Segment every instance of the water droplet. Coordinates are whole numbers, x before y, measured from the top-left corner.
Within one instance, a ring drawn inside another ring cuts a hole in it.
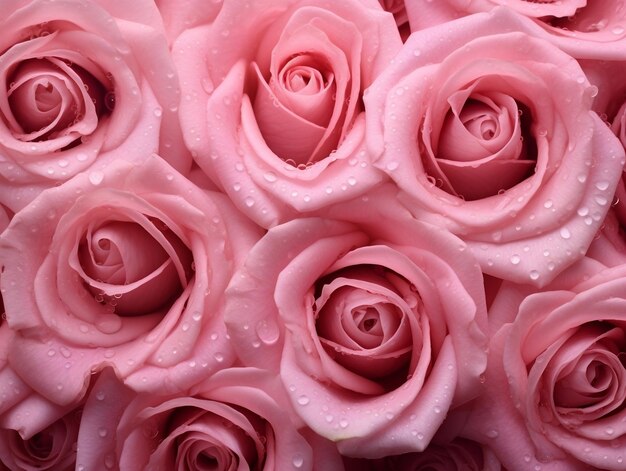
[[[89,332],[89,327],[87,325],[83,324],[82,323],[79,327],[80,332],[85,333]]]
[[[271,172],[266,172],[264,175],[264,179],[268,182],[272,183],[277,181],[277,177],[275,173],[270,171]]]
[[[386,166],[387,170],[392,171],[396,170],[399,166],[399,163],[396,161],[389,161]]]
[[[216,361],[221,363],[222,362],[224,361],[224,357],[223,354],[218,352],[214,354],[214,357]]]
[[[304,463],[304,459],[302,455],[298,453],[299,454],[294,455],[292,462],[293,466],[296,468],[300,468],[302,467]]]
[[[122,325],[122,320],[120,316],[113,314],[103,314],[98,320],[96,324],[97,329],[102,332],[106,334],[112,334],[117,332],[121,329]]]
[[[570,238],[571,236],[571,234],[568,228],[567,227],[563,227],[560,231],[560,236],[564,239],[566,240]]]
[[[395,417],[393,413],[391,412],[387,412],[385,415],[386,419],[389,420],[393,420],[394,416]]]
[[[347,183],[351,186],[355,186],[357,183],[357,181],[355,177],[352,176],[347,179]]]
[[[89,175],[89,179],[90,183],[96,186],[100,185],[104,179],[104,175],[103,172],[99,171],[91,171]]]
[[[102,401],[104,400],[106,396],[104,392],[102,391],[98,391],[96,394],[96,399],[100,401]]]
[[[529,274],[530,279],[534,281],[538,279],[540,276],[539,272],[535,270],[531,270]]]
[[[342,428],[347,428],[349,424],[349,422],[345,419],[341,419],[339,422],[339,426]]]
[[[612,33],[616,35],[620,35],[624,33],[625,30],[624,27],[618,25],[618,26],[613,27],[611,31],[612,31]]]
[[[108,433],[106,429],[102,427],[98,429],[98,435],[103,438],[107,436]]]
[[[249,196],[244,199],[244,201],[245,205],[250,208],[253,206],[254,206],[255,202],[254,198],[253,198]]]
[[[546,200],[544,203],[544,208],[548,209],[552,207],[553,205],[553,201],[551,200]]]
[[[310,399],[305,395],[303,395],[299,397],[298,396],[297,403],[300,405],[304,406],[309,404],[310,403]]]
[[[499,435],[498,431],[494,429],[495,430],[489,430],[486,434],[487,437],[490,438],[494,439],[498,437]]]
[[[55,355],[56,353],[57,352],[53,349],[50,349],[47,353],[48,356],[51,357]]]
[[[587,178],[587,175],[585,174],[580,174],[577,176],[577,180],[581,183],[585,183]]]
[[[511,259],[510,259],[512,264],[515,265],[519,265],[519,264],[522,260],[519,255],[515,254],[513,254],[512,256],[511,254]]]
[[[192,315],[192,319],[195,321],[200,321],[202,317],[202,315],[200,311],[195,311]]]
[[[106,468],[111,469],[115,466],[115,459],[111,454],[107,454],[104,459],[104,463]]]
[[[271,345],[275,344],[280,336],[280,331],[279,331],[275,321],[271,319],[261,319],[256,326],[256,332],[259,337],[260,341],[267,345]]]
[[[605,197],[600,195],[596,195],[594,198],[595,201],[598,205],[603,206],[607,205],[608,203],[608,199]]]
[[[607,181],[600,181],[595,184],[595,187],[599,190],[603,191],[609,188],[609,182]]]
[[[584,217],[588,215],[589,214],[589,210],[587,207],[583,206],[577,210],[577,214],[582,217]]]
[[[605,433],[608,435],[612,435],[616,432],[615,431],[613,428],[609,427],[606,430],[605,428]]]
[[[109,111],[113,111],[115,107],[116,103],[116,98],[115,93],[110,91],[111,92],[107,92],[104,98],[104,102],[105,106]]]
[[[433,409],[433,411],[437,414],[441,413],[441,408],[439,406],[435,406]]]

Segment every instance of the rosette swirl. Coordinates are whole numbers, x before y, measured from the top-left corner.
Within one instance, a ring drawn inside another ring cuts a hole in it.
[[[117,161],[105,170],[81,174],[57,188],[48,190],[16,215],[0,241],[0,257],[4,266],[0,281],[3,287],[7,321],[16,334],[9,352],[9,362],[22,379],[37,391],[58,403],[69,403],[84,393],[86,377],[109,363],[126,383],[139,390],[179,391],[229,364],[234,358],[221,321],[222,292],[242,256],[258,237],[258,231],[244,220],[221,195],[200,190],[154,154],[136,165]]]

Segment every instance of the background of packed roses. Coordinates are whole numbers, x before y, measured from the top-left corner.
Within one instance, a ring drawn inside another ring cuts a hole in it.
[[[423,0],[389,1],[363,0],[0,0],[0,281],[4,314],[0,326],[0,461],[4,470],[198,469],[317,470],[559,470],[626,469],[626,192],[622,178],[626,140],[626,5],[623,1]]]

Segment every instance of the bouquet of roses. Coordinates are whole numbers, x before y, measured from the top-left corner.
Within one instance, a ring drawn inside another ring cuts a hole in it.
[[[622,178],[626,141],[626,3],[615,0],[405,0],[134,0],[0,0],[0,463],[0,469],[21,470],[462,470],[626,470],[626,188]]]

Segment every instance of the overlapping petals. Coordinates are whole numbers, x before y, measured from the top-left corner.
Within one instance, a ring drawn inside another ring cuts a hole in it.
[[[156,7],[149,2],[137,1],[134,14],[107,3],[60,0],[50,9],[46,0],[27,2],[15,0],[4,5],[0,27],[3,33],[0,43],[0,125],[0,201],[13,210],[20,209],[44,189],[55,185],[90,167],[97,161],[101,164],[111,160],[111,151],[118,150],[127,158],[159,150],[181,171],[189,167],[188,154],[183,148],[176,116],[172,112],[178,105],[178,93],[176,77]]]
[[[393,57],[402,43],[393,19],[378,4],[353,0],[329,4],[315,1],[284,0],[280,2],[226,2],[213,22],[184,31],[173,47],[175,62],[188,79],[182,85],[181,121],[187,143],[201,168],[224,190],[244,213],[263,226],[267,227],[364,192],[383,178],[372,166],[363,148],[364,124],[362,93]],[[207,65],[206,69],[196,67],[199,60]],[[197,44],[211,44],[211,48],[197,48]]]
[[[440,2],[434,2],[430,0],[419,0],[407,3],[407,11],[412,31],[424,29],[471,14],[490,11],[503,6],[519,14],[520,20],[528,18],[535,34],[552,42],[576,58],[586,59],[623,60],[626,55],[624,48],[626,41],[626,6],[619,0],[611,0],[596,2],[588,0],[542,1],[516,0],[444,0]]]
[[[548,43],[525,34],[524,24],[510,10],[500,9],[492,14],[479,14],[451,22],[445,33],[437,27],[412,34],[395,62],[370,89],[365,101],[368,114],[368,136],[371,152],[379,156],[375,164],[390,176],[401,190],[400,198],[416,217],[447,228],[468,243],[485,273],[522,283],[546,284],[557,274],[584,254],[608,210],[624,163],[624,148],[591,107],[597,88],[589,83],[577,62]]]
[[[258,237],[258,232],[239,216],[221,195],[206,193],[191,184],[157,156],[151,156],[138,165],[117,162],[104,170],[79,175],[59,188],[48,190],[15,217],[0,242],[4,271],[1,280],[8,324],[18,333],[10,350],[10,363],[26,383],[45,396],[59,403],[69,403],[84,393],[86,377],[108,364],[114,364],[118,375],[137,390],[180,391],[233,361],[233,353],[226,338],[221,317],[221,294],[241,257]]]
[[[473,397],[480,388],[480,375],[484,368],[484,297],[476,266],[460,241],[449,234],[406,218],[401,212],[393,228],[369,223],[357,225],[322,219],[300,219],[271,229],[251,252],[242,270],[236,274],[227,291],[226,323],[237,352],[244,363],[279,372],[298,414],[318,433],[337,442],[340,451],[346,455],[375,457],[424,449],[445,417],[447,410]],[[351,207],[346,214],[364,214],[363,208]],[[371,202],[369,216],[384,208]]]
[[[587,469],[592,466],[602,469],[625,469],[623,450],[625,437],[624,425],[626,392],[626,370],[624,366],[625,337],[624,266],[607,269],[591,259],[585,259],[555,280],[555,284],[545,291],[531,294],[527,288],[507,284],[503,286],[490,312],[491,316],[503,323],[494,336],[490,348],[490,366],[487,371],[487,386],[498,392],[496,399],[482,400],[467,427],[475,432],[472,436],[497,443],[498,432],[519,438],[514,452],[513,443],[506,439],[496,451],[507,468],[525,457],[527,462],[536,459],[572,469]],[[582,272],[590,278],[581,282]],[[520,302],[519,311],[510,307]],[[487,421],[484,414],[491,416]]]
[[[326,469],[339,469],[340,461],[338,454],[325,447],[320,439],[308,441],[291,419],[285,408],[279,382],[263,371],[252,368],[235,368],[221,371],[203,385],[198,386],[192,396],[169,397],[161,398],[147,395],[133,396],[130,391],[115,384],[113,376],[107,373],[99,380],[85,407],[83,426],[79,435],[77,465],[89,468],[108,462],[119,464],[120,469],[146,469],[165,466],[169,469],[260,470],[311,469],[326,465]]]

